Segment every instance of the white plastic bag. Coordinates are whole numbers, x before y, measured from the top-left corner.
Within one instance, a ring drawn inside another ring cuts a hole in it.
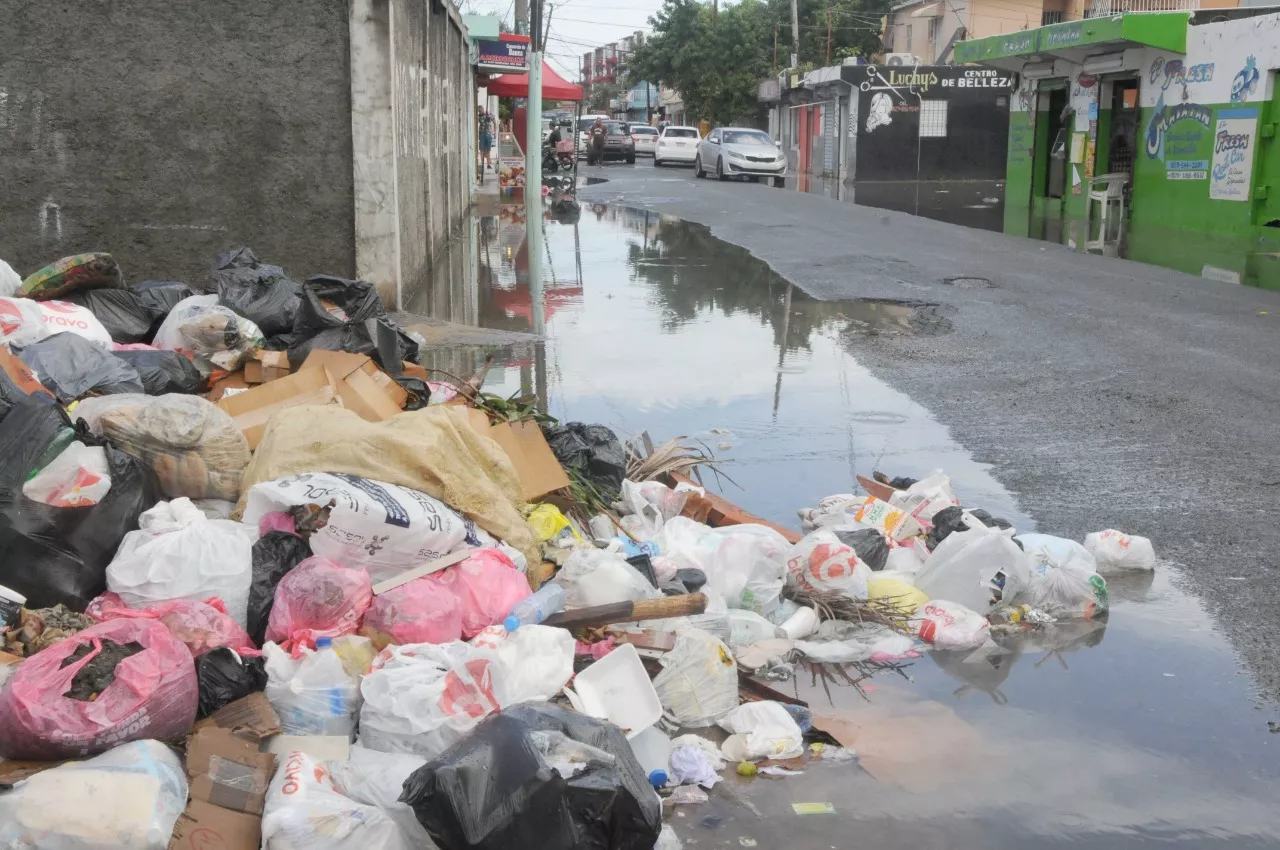
[[[119,594],[128,607],[144,608],[159,602],[181,599],[200,601],[216,595],[226,604],[227,612],[241,627],[245,628],[250,583],[252,575],[252,546],[256,536],[251,527],[231,521],[210,520],[186,497],[160,503],[138,517],[140,529],[127,533],[106,571],[107,589]]]
[[[23,495],[32,500],[56,507],[83,507],[98,504],[109,492],[111,485],[110,471],[104,448],[97,446],[87,446],[79,441],[73,441],[48,465],[21,486]]]
[[[405,780],[415,771],[425,764],[426,759],[410,754],[380,752],[356,745],[351,747],[348,760],[327,762],[323,765],[329,772],[334,788],[343,795],[358,803],[376,807],[396,822],[402,832],[403,846],[406,850],[434,850],[435,844],[408,804],[399,802]]]
[[[462,738],[487,715],[515,703],[533,700],[545,701],[556,694],[572,675],[573,639],[569,632],[551,627],[527,625],[500,641],[488,630],[474,643],[388,645],[378,656],[360,685],[364,702],[360,716],[360,744],[379,751],[414,753],[431,759]]]
[[[961,604],[943,600],[934,599],[922,605],[911,622],[921,639],[932,644],[938,650],[962,650],[975,648],[987,640],[990,632],[990,625],[986,618]]]
[[[325,765],[296,750],[282,760],[268,789],[262,819],[261,850],[413,850],[396,820],[377,806],[358,802],[338,792]]]
[[[903,490],[894,491],[889,500],[890,504],[903,510],[923,525],[927,525],[934,515],[945,508],[959,504],[953,490],[948,476],[939,470]]]
[[[914,575],[924,567],[924,561],[914,549],[910,547],[903,546],[891,548],[883,571]]]
[[[314,651],[305,647],[298,647],[302,657],[295,659],[275,643],[269,641],[262,647],[268,681],[265,690],[266,697],[279,716],[284,735],[353,735],[361,703],[359,677],[348,674],[338,653],[331,647]]]
[[[448,506],[426,494],[400,486],[344,474],[305,473],[256,484],[247,493],[243,522],[255,527],[263,514],[302,505],[333,506],[325,526],[313,534],[310,541],[312,552],[348,567],[364,567],[374,585],[413,567],[438,558],[463,546],[480,546],[479,539],[469,537],[468,523]]]
[[[647,481],[640,483],[624,479],[621,489],[621,496],[617,506],[622,514],[620,524],[629,535],[639,541],[656,541],[666,521],[679,515],[688,497],[688,491],[674,490],[657,481]]]
[[[1155,555],[1153,545],[1148,538],[1135,535],[1127,535],[1115,529],[1108,529],[1101,532],[1091,533],[1085,536],[1084,547],[1095,557],[1098,571],[1115,570],[1155,570]]]
[[[50,335],[51,331],[45,327],[44,316],[38,302],[24,298],[0,297],[0,343],[16,346],[25,346],[39,341]]]
[[[989,613],[999,602],[1011,602],[1028,587],[1030,576],[1030,558],[1012,541],[1012,530],[985,529],[975,519],[969,530],[952,532],[936,547],[916,576],[916,586],[931,597],[953,600],[983,615]]]
[[[774,624],[754,612],[740,609],[733,609],[728,611],[728,615],[730,626],[730,635],[729,644],[733,647],[750,645],[763,640],[779,637],[779,630]]]
[[[1035,534],[1023,534],[1018,537],[1031,562],[1030,584],[1019,600],[1054,618],[1091,617],[1108,609],[1108,597],[1105,580],[1097,574],[1095,558],[1084,546],[1074,541],[1049,535]]]
[[[248,352],[262,345],[264,338],[259,328],[253,322],[218,304],[219,295],[213,294],[190,296],[177,303],[157,331],[152,344],[159,349],[175,351],[190,351],[214,366],[233,372],[239,368]]]
[[[166,745],[154,740],[141,740],[124,744],[87,761],[71,762],[36,774],[16,784],[12,791],[0,794],[0,846],[9,850],[166,850],[175,824],[187,804],[188,786],[181,762]]]
[[[13,297],[20,289],[22,284],[22,279],[12,267],[5,261],[0,258],[0,297],[7,298]]]
[[[728,647],[716,637],[700,629],[688,627],[678,632],[673,649],[661,658],[663,668],[652,680],[666,714],[679,726],[694,728],[710,726],[738,705],[738,674],[736,662]]]
[[[49,335],[64,332],[74,333],[107,350],[111,350],[113,341],[105,327],[89,309],[69,302],[61,301],[37,301],[47,331]]]
[[[565,588],[565,609],[569,610],[618,602],[660,598],[661,594],[646,578],[620,555],[602,550],[584,548],[574,550],[553,581]]]
[[[718,725],[733,734],[721,744],[722,751],[730,761],[756,760],[768,758],[781,759],[793,758],[803,754],[802,732],[792,717],[780,703],[772,701],[758,701],[743,704],[729,712],[718,721]]]
[[[834,531],[824,527],[810,532],[792,548],[786,563],[789,573],[799,586],[813,592],[836,592],[853,599],[867,599],[867,584],[874,572],[860,559],[854,549],[840,540]]]
[[[792,546],[780,534],[767,526],[748,524],[712,528],[684,517],[677,516],[664,523],[658,542],[662,555],[675,561],[679,568],[701,569],[707,578],[707,587],[719,593],[730,608],[740,608],[766,614],[777,605],[785,579],[787,557]]]

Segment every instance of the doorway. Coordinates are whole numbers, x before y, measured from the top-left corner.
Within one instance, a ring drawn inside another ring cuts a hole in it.
[[[1070,127],[1065,115],[1069,95],[1065,88],[1056,88],[1048,92],[1048,112],[1044,127],[1048,143],[1046,150],[1047,158],[1045,189],[1045,197],[1055,199],[1063,199],[1066,188],[1067,162]]]
[[[1138,100],[1139,83],[1136,78],[1112,80],[1110,111],[1110,131],[1108,141],[1108,162],[1106,172],[1132,175],[1137,144],[1139,119]]]

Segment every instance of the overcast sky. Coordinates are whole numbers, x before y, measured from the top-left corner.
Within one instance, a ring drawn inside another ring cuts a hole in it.
[[[662,6],[661,0],[545,0],[544,15],[551,13],[551,32],[548,44],[548,61],[567,80],[578,81],[582,55],[593,48],[622,38],[637,30],[649,31],[648,18]],[[509,24],[514,24],[514,0],[458,0],[464,12],[479,14],[497,14]]]

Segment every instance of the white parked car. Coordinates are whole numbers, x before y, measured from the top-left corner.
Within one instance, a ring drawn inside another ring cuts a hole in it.
[[[651,126],[643,124],[631,124],[630,131],[637,155],[654,155],[658,136],[658,130]]]
[[[698,129],[690,126],[673,126],[665,127],[657,139],[654,151],[654,166],[660,166],[667,163],[692,163],[696,158],[700,136]]]
[[[787,158],[768,134],[755,129],[730,127],[713,129],[700,143],[694,164],[695,176],[704,177],[708,173],[714,173],[721,181],[736,176],[744,176],[756,183],[762,177],[773,181],[774,185],[781,186],[787,171]]]

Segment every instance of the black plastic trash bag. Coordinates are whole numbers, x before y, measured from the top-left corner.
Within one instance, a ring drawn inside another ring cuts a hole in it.
[[[355,281],[327,276],[317,276],[309,279],[305,284],[292,331],[293,341],[289,348],[290,364],[296,371],[313,349],[343,351],[370,356],[391,375],[400,375],[403,361],[417,361],[418,344],[388,319],[374,285],[366,281]],[[332,313],[326,306],[332,305]]]
[[[205,718],[231,702],[265,689],[267,682],[264,657],[243,658],[228,647],[218,647],[210,650],[197,657],[195,663],[199,694],[197,718]]]
[[[399,801],[411,805],[417,819],[443,849],[473,850],[652,850],[661,828],[661,806],[621,729],[611,723],[547,704],[520,704],[484,720],[465,738],[409,776]],[[552,765],[567,762],[582,763],[584,769],[564,777]]]
[[[61,299],[90,310],[108,332],[114,342],[121,344],[147,342],[151,339],[152,320],[149,312],[137,292],[129,289],[119,289],[101,288],[68,293]]]
[[[970,530],[962,517],[966,510],[988,527],[1007,529],[1012,527],[1011,523],[1003,518],[993,517],[984,509],[968,509],[961,506],[950,506],[938,512],[932,519],[933,526],[926,538],[926,545],[931,551],[954,531]],[[1021,543],[1015,540],[1021,549]]]
[[[276,587],[284,575],[312,554],[308,542],[295,534],[282,531],[269,531],[255,542],[252,549],[252,574],[247,617],[247,632],[256,645],[261,646],[264,642],[269,616],[273,606]]]
[[[193,289],[184,283],[175,281],[145,281],[135,285],[134,290],[139,294],[140,302],[147,311],[151,322],[151,332],[147,342],[152,338],[169,313],[183,299],[197,294]]]
[[[843,530],[838,528],[833,531],[841,542],[853,548],[859,559],[868,565],[871,570],[876,571],[882,570],[887,562],[890,547],[887,538],[879,530],[872,528],[867,528],[852,530]]]
[[[82,612],[90,601],[106,589],[105,572],[126,533],[138,527],[138,516],[162,498],[153,473],[134,458],[80,427],[77,438],[87,445],[104,446],[111,480],[110,490],[96,506],[55,508],[29,499],[22,494],[22,486],[32,469],[70,421],[53,399],[38,393],[19,400],[0,423],[0,554],[0,584],[26,595],[28,608],[51,607],[60,603]]]
[[[281,267],[262,263],[247,246],[221,253],[214,258],[212,271],[213,289],[219,296],[219,303],[254,322],[266,337],[292,331],[301,295],[301,285],[289,278]]]
[[[76,333],[62,332],[21,348],[15,347],[13,352],[35,372],[39,380],[63,405],[89,394],[144,393],[144,386],[138,373],[132,366]]]
[[[407,411],[419,410],[428,406],[430,397],[430,389],[426,382],[419,378],[402,376],[394,378],[396,382],[409,394],[403,409]]]
[[[203,389],[204,381],[199,371],[189,358],[177,352],[161,350],[132,350],[112,352],[115,356],[136,370],[148,395],[161,395],[171,393],[197,394]]]
[[[617,497],[626,474],[626,459],[621,442],[612,430],[602,425],[588,425],[578,422],[572,422],[565,425],[544,428],[544,433],[555,456],[566,469],[577,472],[591,482],[601,494],[611,500]]]
[[[6,372],[0,369],[0,420],[4,417],[14,406],[28,395],[10,379]]]

